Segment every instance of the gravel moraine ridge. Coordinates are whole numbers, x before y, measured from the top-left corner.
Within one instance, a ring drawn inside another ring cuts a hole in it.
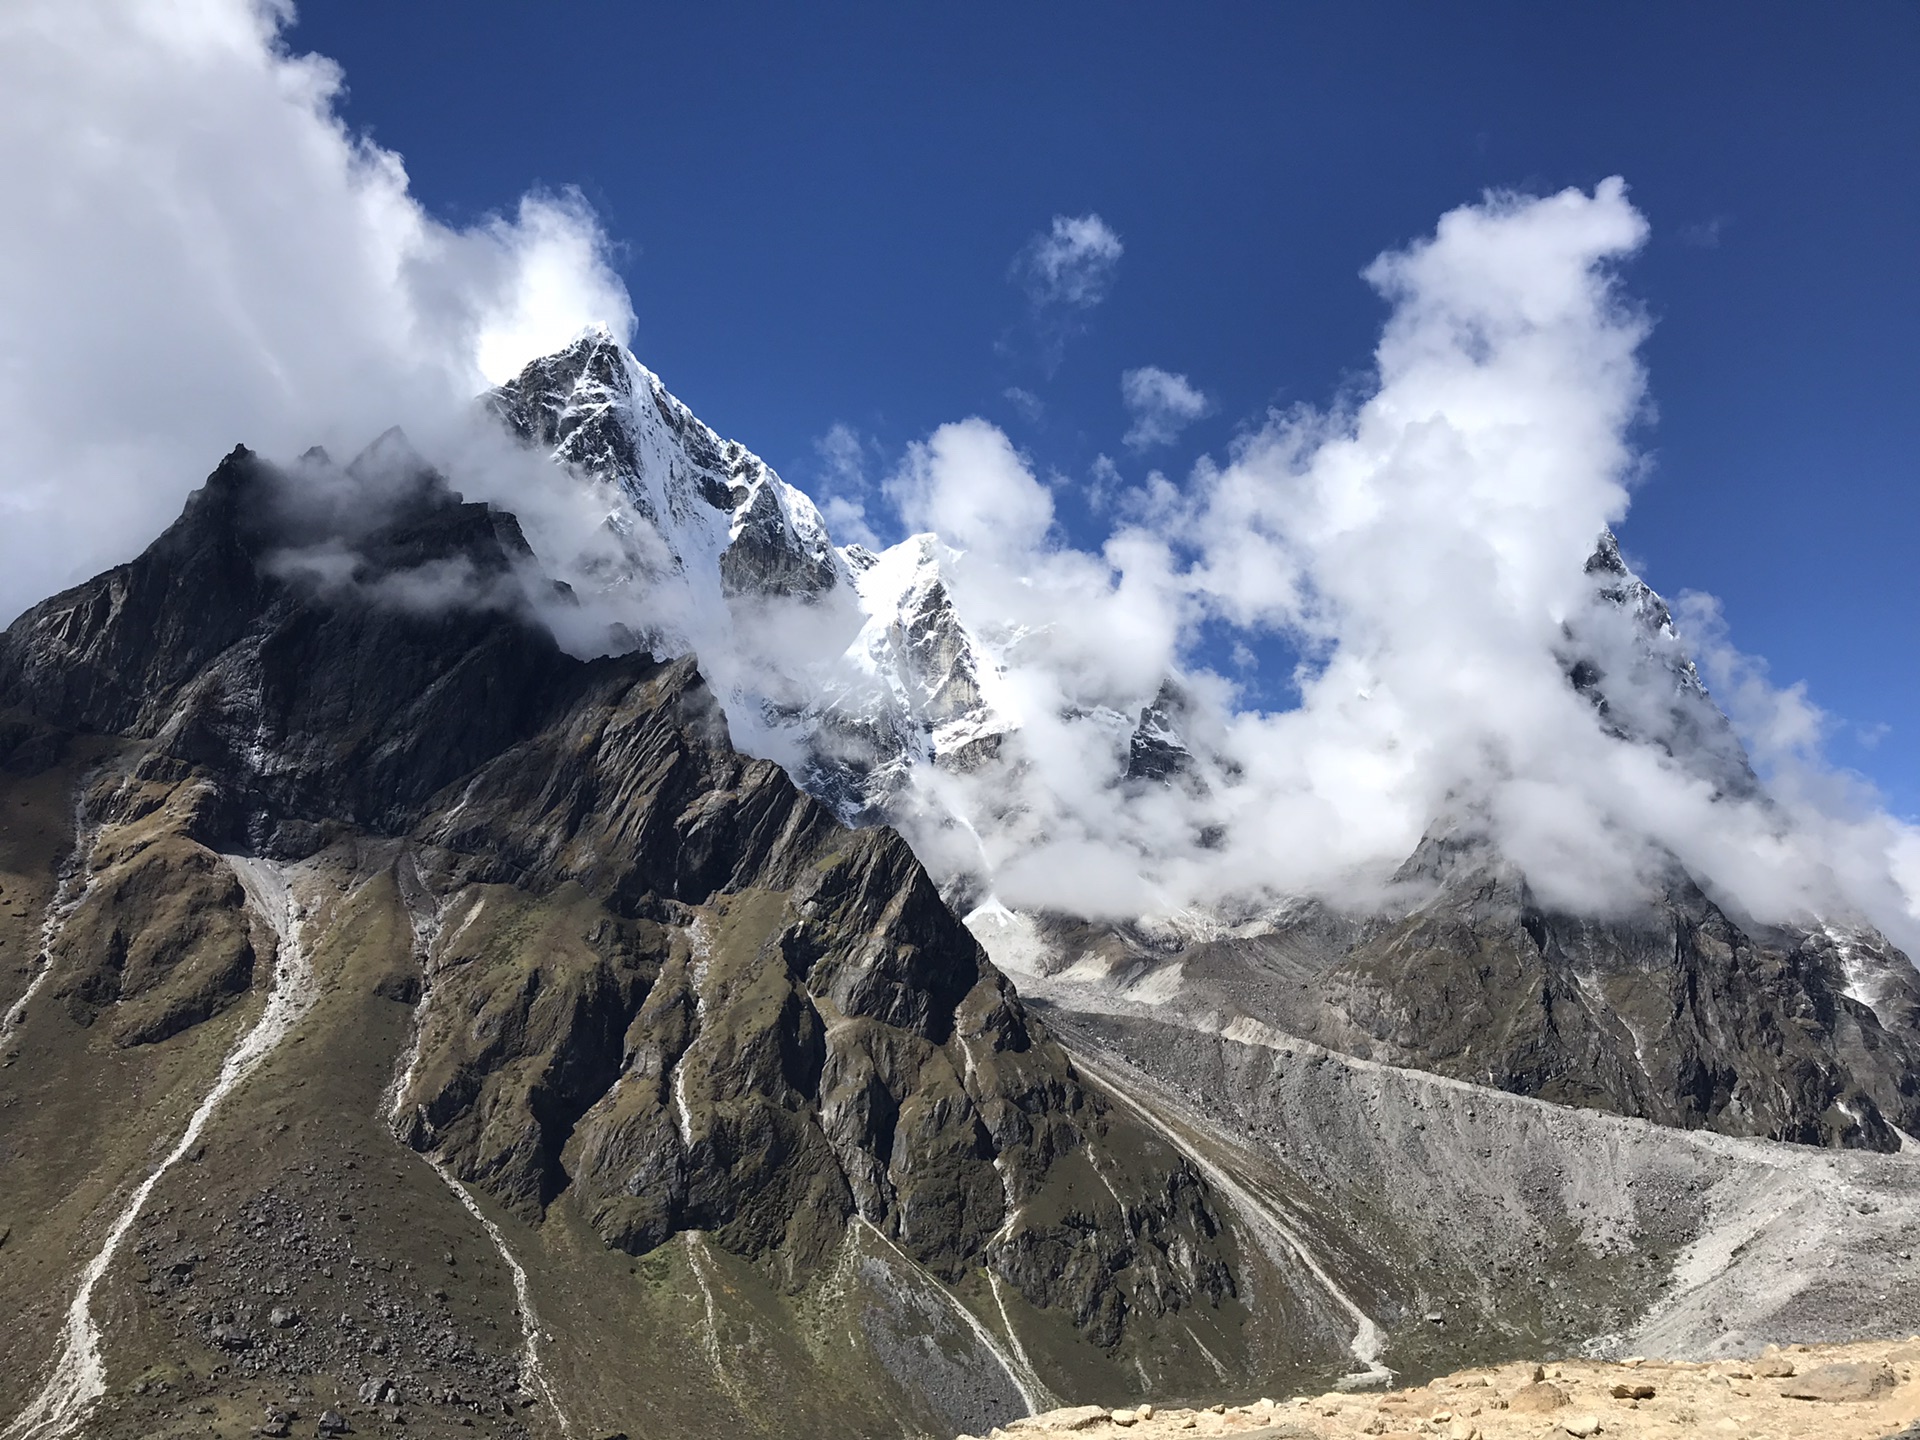
[[[1157,1440],[1178,1436],[1233,1436],[1248,1440],[1338,1440],[1362,1436],[1390,1440],[1435,1436],[1456,1440],[1564,1440],[1568,1437],[1709,1437],[1713,1440],[1920,1440],[1920,1335],[1908,1340],[1835,1345],[1771,1347],[1752,1359],[1698,1363],[1632,1358],[1619,1362],[1522,1363],[1458,1371],[1416,1388],[1371,1395],[1338,1392],[1195,1409],[1068,1407],[1014,1422],[990,1432],[990,1438],[1069,1433],[1091,1440]]]

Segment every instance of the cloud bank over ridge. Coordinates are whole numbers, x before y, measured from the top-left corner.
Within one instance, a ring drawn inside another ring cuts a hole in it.
[[[346,130],[335,111],[343,76],[328,59],[290,54],[279,38],[293,11],[283,0],[189,0],[167,5],[124,5],[105,0],[23,0],[0,9],[0,179],[12,201],[0,215],[0,351],[0,606],[7,614],[135,552],[175,514],[185,494],[235,440],[287,457],[318,441],[353,449],[401,419],[422,443],[461,414],[476,391],[595,320],[630,330],[632,310],[594,218],[577,196],[530,193],[511,212],[458,228],[436,221],[411,195],[400,157]]]
[[[1637,352],[1648,322],[1622,293],[1616,272],[1648,233],[1619,180],[1544,198],[1493,196],[1445,215],[1432,237],[1378,258],[1365,277],[1391,304],[1369,393],[1339,408],[1271,414],[1221,465],[1203,461],[1183,487],[1156,478],[1121,501],[1131,516],[1095,553],[1060,543],[1047,490],[999,432],[979,420],[946,427],[913,453],[892,487],[906,517],[957,544],[953,590],[971,625],[998,641],[1028,763],[929,782],[966,825],[944,832],[958,865],[972,846],[1007,903],[1117,914],[1307,891],[1364,898],[1442,816],[1484,831],[1525,870],[1547,903],[1596,912],[1634,903],[1674,860],[1763,921],[1820,913],[1865,915],[1912,944],[1915,833],[1833,779],[1801,740],[1789,770],[1758,729],[1756,754],[1775,782],[1774,799],[1727,793],[1726,755],[1688,730],[1664,738],[1685,653],[1652,665],[1586,568],[1600,533],[1623,518],[1640,461],[1629,440],[1647,389]],[[1189,784],[1118,785],[1127,737],[1101,711],[1127,713],[1151,697],[1154,675],[1182,669],[1204,622],[1287,636],[1303,654],[1297,707],[1271,713],[1239,707],[1227,679],[1189,671],[1196,769]],[[1734,717],[1792,724],[1795,697],[1774,690],[1709,633],[1709,673],[1743,675]],[[1576,639],[1609,677],[1608,710],[1659,743],[1623,739],[1568,677]]]

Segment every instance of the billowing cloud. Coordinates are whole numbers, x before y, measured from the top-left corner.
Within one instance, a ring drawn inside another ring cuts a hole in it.
[[[1122,440],[1130,449],[1143,450],[1172,442],[1187,425],[1207,414],[1211,406],[1206,396],[1191,384],[1186,376],[1150,366],[1125,371],[1121,378],[1121,396],[1132,421]]]
[[[1105,299],[1125,249],[1119,236],[1095,213],[1076,217],[1055,215],[1048,230],[1034,236],[1015,261],[1014,271],[1037,306],[1089,309]]]
[[[1647,649],[1586,568],[1597,536],[1627,512],[1646,323],[1615,277],[1647,232],[1620,182],[1542,198],[1495,196],[1444,215],[1432,236],[1379,258],[1365,274],[1392,306],[1368,390],[1331,409],[1277,413],[1178,483],[1155,471],[1129,488],[1109,462],[1093,476],[1114,527],[1096,549],[1069,545],[1054,522],[1053,493],[1004,433],[979,418],[939,427],[878,488],[908,527],[936,529],[954,551],[948,588],[993,661],[995,701],[1019,731],[998,764],[920,776],[911,833],[934,864],[975,873],[1013,904],[1119,915],[1310,892],[1365,899],[1440,816],[1486,830],[1554,903],[1591,910],[1630,902],[1672,858],[1759,918],[1861,913],[1913,947],[1920,835],[1819,759],[1822,716],[1730,646],[1710,604],[1684,605],[1678,625],[1772,786],[1769,801],[1728,783],[1722,744],[1683,718],[1671,636]],[[397,420],[464,491],[514,508],[548,568],[582,583],[635,563],[635,544],[603,524],[614,499],[472,423],[475,391],[595,320],[625,334],[634,316],[593,216],[574,195],[537,194],[471,227],[438,222],[412,197],[400,159],[341,126],[335,66],[285,50],[283,3],[207,0],[155,9],[96,0],[19,0],[0,11],[0,178],[13,198],[0,228],[0,606],[12,611],[139,548],[234,441],[285,459],[318,442],[347,455]],[[777,606],[720,627],[697,596],[656,591],[632,612],[633,589],[551,620],[578,652],[606,647],[612,621],[680,628],[720,679],[751,674],[780,714],[817,702],[859,617],[833,605]],[[1091,214],[1057,218],[1016,268],[1054,347],[1108,292],[1123,247]],[[1296,707],[1264,712],[1195,659],[1203,626],[1243,659],[1276,634],[1302,655]],[[1132,726],[1170,672],[1183,680],[1179,725],[1192,765],[1172,782],[1123,780]],[[870,446],[836,429],[821,454],[853,503],[868,504]],[[1135,418],[1189,419],[1198,395],[1180,376],[1145,374]],[[481,576],[423,572],[394,603],[471,603]],[[353,581],[352,557],[308,550],[284,560],[319,584]],[[1606,715],[1568,679],[1575,648],[1604,676]],[[737,738],[778,752],[782,734],[735,715]]]
[[[347,454],[398,420],[428,449],[434,428],[455,425],[475,391],[596,320],[627,332],[633,313],[593,216],[574,194],[530,194],[505,213],[461,229],[437,222],[412,196],[400,157],[345,129],[335,109],[342,77],[330,60],[290,54],[280,37],[292,8],[272,0],[204,0],[156,7],[93,0],[19,0],[0,9],[0,187],[13,198],[0,217],[0,608],[9,617],[27,604],[136,551],[176,513],[184,495],[236,441],[287,458],[320,441]]]
[[[1011,905],[1120,915],[1314,892],[1364,901],[1439,819],[1483,830],[1525,869],[1546,902],[1590,913],[1634,903],[1676,858],[1724,899],[1761,919],[1863,914],[1911,945],[1920,837],[1817,759],[1819,720],[1796,690],[1779,691],[1725,645],[1709,608],[1684,606],[1678,638],[1587,568],[1599,535],[1623,518],[1640,461],[1627,438],[1645,403],[1644,314],[1622,294],[1616,268],[1643,244],[1648,227],[1618,181],[1538,199],[1499,194],[1445,215],[1432,236],[1376,260],[1365,276],[1392,304],[1368,390],[1336,410],[1275,413],[1221,462],[1203,461],[1182,486],[1153,475],[1113,506],[1122,521],[1096,552],[1063,545],[1043,487],[1008,440],[981,420],[943,428],[915,452],[893,489],[910,524],[937,527],[957,546],[952,594],[1000,664],[999,693],[1021,736],[1000,762],[964,775],[928,773],[919,843],[954,867],[972,866]],[[1277,634],[1302,655],[1298,707],[1268,712],[1242,705],[1231,681],[1197,666],[1198,626],[1211,622],[1238,644]],[[1123,782],[1130,729],[1164,673],[1184,669],[1191,768],[1176,784]],[[1774,790],[1771,800],[1743,787],[1737,755],[1689,686],[1685,644],[1691,643]],[[1604,677],[1606,713],[1569,680],[1576,651]]]

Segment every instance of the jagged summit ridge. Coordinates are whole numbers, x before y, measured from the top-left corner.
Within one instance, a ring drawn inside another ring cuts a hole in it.
[[[1561,660],[1572,684],[1594,704],[1607,731],[1617,738],[1655,746],[1713,783],[1722,795],[1754,799],[1762,792],[1741,741],[1709,692],[1664,600],[1625,561],[1611,529],[1604,531],[1584,568],[1597,600],[1584,634],[1568,630],[1569,647]]]
[[[790,737],[805,758],[791,768],[844,818],[867,823],[887,817],[916,764],[962,764],[1011,725],[993,697],[1000,668],[954,607],[945,573],[953,554],[933,535],[916,535],[877,554],[857,545],[836,548],[816,504],[741,444],[719,437],[606,331],[596,327],[554,355],[538,359],[484,401],[515,435],[585,477],[610,484],[617,497],[607,524],[628,541],[628,571],[603,577],[607,585],[647,584],[669,575],[686,585],[703,623],[723,627],[754,623],[756,601],[795,600],[814,605],[834,642],[803,662],[808,673],[742,677],[728,701]],[[659,635],[659,644],[679,652],[695,648],[703,637],[686,633]]]
[[[822,517],[812,502],[738,442],[721,440],[603,328],[586,331],[564,350],[529,363],[516,378],[486,395],[485,404],[525,441],[549,449],[557,461],[614,483],[631,512],[610,515],[612,525],[631,534],[636,519],[647,521],[665,547],[668,560],[696,585],[717,578],[721,593],[821,594],[845,580],[845,565],[833,549]]]

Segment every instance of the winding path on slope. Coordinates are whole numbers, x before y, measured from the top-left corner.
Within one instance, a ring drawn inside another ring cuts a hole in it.
[[[299,910],[292,897],[289,877],[282,867],[260,858],[226,855],[250,902],[278,937],[273,988],[259,1019],[227,1055],[216,1081],[191,1116],[179,1140],[128,1199],[83,1273],[68,1310],[52,1372],[41,1391],[0,1435],[0,1440],[61,1440],[76,1433],[106,1390],[100,1330],[91,1312],[93,1294],[158,1183],[192,1148],[221,1103],[277,1048],[311,1006],[317,994],[317,980],[301,939]]]
[[[1380,1361],[1386,1342],[1385,1332],[1336,1281],[1273,1201],[1261,1196],[1210,1159],[1175,1124],[1133,1093],[1134,1089],[1110,1069],[1090,1061],[1083,1051],[1075,1050],[1072,1057],[1076,1068],[1096,1082],[1107,1094],[1139,1118],[1188,1159],[1262,1237],[1262,1246],[1276,1262],[1289,1256],[1305,1267],[1326,1293],[1354,1321],[1355,1333],[1348,1349],[1362,1367],[1345,1378],[1346,1386],[1390,1384],[1394,1372]]]

